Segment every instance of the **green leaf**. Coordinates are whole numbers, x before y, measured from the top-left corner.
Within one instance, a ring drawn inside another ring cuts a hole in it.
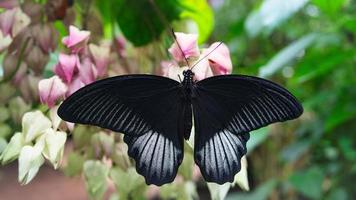
[[[336,188],[335,190],[334,188],[326,198],[326,200],[346,200],[351,199],[348,194],[346,190],[342,188]]]
[[[95,4],[99,11],[101,15],[104,31],[104,37],[108,39],[110,39],[114,37],[113,32],[115,24],[115,16],[117,13],[117,6],[114,4],[117,2],[113,1],[108,1],[96,0],[95,3],[97,4]]]
[[[293,143],[282,151],[281,155],[282,159],[289,162],[293,162],[297,160],[301,155],[307,151],[312,143],[312,141],[308,140],[301,140],[294,143]]]
[[[248,17],[245,22],[245,28],[249,36],[253,37],[257,36],[260,32],[270,32],[279,25],[286,20],[292,16],[304,6],[309,0],[291,0],[287,1],[283,0],[264,0],[261,6],[258,10],[253,11]]]
[[[293,174],[289,179],[289,181],[295,189],[305,195],[306,197],[314,199],[320,199],[322,194],[322,183],[324,178],[324,174],[322,170],[320,168],[316,167],[312,167],[304,171],[300,171]]]
[[[347,0],[312,0],[312,3],[318,7],[321,11],[326,13],[327,14],[337,14],[341,9],[347,2]]]
[[[311,53],[305,57],[296,70],[294,76],[291,81],[295,84],[300,84],[318,77],[325,75],[327,75],[333,70],[341,66],[339,65],[348,60],[354,54],[353,51],[346,51],[341,53],[339,49],[328,50],[326,53],[319,52],[319,51]],[[327,57],[327,59],[323,58]]]
[[[142,46],[147,44],[159,38],[165,27],[164,21],[171,22],[172,20],[179,19],[179,15],[181,11],[177,5],[178,0],[152,1],[137,1],[115,0],[115,6],[117,9],[117,14],[116,18],[121,30],[125,37],[129,40],[136,46]],[[154,5],[150,3],[154,1]]]
[[[257,187],[254,191],[247,193],[235,193],[227,196],[226,200],[236,200],[234,199],[243,200],[263,200],[267,199],[277,185],[277,181],[273,179],[264,183]]]
[[[106,192],[107,188],[107,179],[109,172],[109,167],[105,165],[99,161],[89,160],[84,163],[83,170],[85,179],[85,183],[87,191],[89,195],[90,199],[102,199],[105,192]]]
[[[180,18],[183,19],[187,18],[189,19],[193,19],[195,23],[196,23],[198,27],[198,31],[199,35],[198,42],[200,44],[204,43],[208,38],[213,30],[214,26],[214,14],[211,8],[207,2],[206,0],[182,0],[181,2],[180,0],[180,5],[183,9],[182,13],[180,14]]]
[[[126,200],[127,199],[145,199],[144,194],[147,187],[145,183],[144,178],[136,172],[135,168],[130,168],[125,171],[120,168],[112,168],[110,172],[110,176],[114,183],[118,192],[120,199]]]
[[[84,161],[85,163],[85,158],[77,152],[73,151],[72,153],[71,151],[68,157],[67,164],[64,169],[64,172],[66,176],[72,177],[78,175],[82,172]]]
[[[250,153],[257,147],[265,141],[268,137],[269,133],[269,129],[268,127],[264,127],[257,130],[252,131],[250,134],[250,138],[247,143],[248,154]]]
[[[325,122],[325,130],[330,133],[333,129],[345,122],[350,120],[356,117],[356,106],[352,101],[352,100],[348,98],[344,98],[347,96],[343,96],[346,94],[343,94],[338,100],[336,105],[331,108],[329,112],[328,116]]]
[[[261,67],[259,71],[259,76],[264,78],[269,77],[276,73],[278,71],[285,67],[298,56],[298,54],[312,44],[317,37],[318,35],[314,33],[313,33],[306,35],[296,41],[295,41],[283,49],[274,56],[266,65]]]

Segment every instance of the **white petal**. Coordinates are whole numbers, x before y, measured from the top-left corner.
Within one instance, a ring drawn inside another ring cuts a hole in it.
[[[44,159],[42,155],[41,154],[41,149],[36,147],[28,146],[24,146],[22,149],[18,160],[19,164],[19,170],[18,181],[22,184],[28,184],[36,175],[39,169],[42,165],[44,163]]]
[[[218,200],[224,200],[231,186],[231,184],[230,183],[226,183],[222,185],[221,185],[214,183],[207,183],[211,198],[211,199]]]
[[[50,110],[50,118],[52,122],[52,126],[54,130],[57,130],[62,120],[58,115],[57,113],[59,106],[54,106],[56,107],[52,107]]]
[[[242,190],[249,191],[249,186],[247,170],[247,161],[246,156],[243,156],[241,159],[241,170],[235,175],[233,185],[238,184]]]
[[[12,161],[17,158],[24,144],[24,138],[22,133],[18,132],[12,136],[12,137],[9,143],[4,150],[0,157],[2,164],[5,164]]]
[[[22,119],[22,127],[23,131],[22,131],[25,137],[25,143],[27,143],[31,142],[37,137],[44,133],[45,129],[51,128],[52,124],[51,122],[42,112],[38,111],[33,111],[35,112],[29,112],[25,113]]]
[[[60,163],[63,156],[64,146],[66,141],[67,135],[65,132],[57,131],[52,130],[54,129],[47,129],[44,138],[45,136],[45,147],[43,153],[44,156],[51,162],[55,169],[57,169]]]

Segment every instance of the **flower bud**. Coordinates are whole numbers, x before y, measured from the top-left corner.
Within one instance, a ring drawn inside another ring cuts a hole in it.
[[[98,76],[101,77],[106,74],[108,65],[110,60],[110,48],[107,46],[98,46],[94,44],[90,44],[89,47],[90,52],[94,62],[96,66],[96,68],[98,72]]]
[[[58,33],[52,24],[48,23],[44,24],[38,24],[34,26],[32,30],[32,34],[36,37],[36,41],[37,41],[40,47],[45,53],[49,53],[54,51],[56,49],[59,35]]]
[[[55,67],[54,71],[64,82],[69,83],[71,82],[73,77],[74,73],[78,71],[79,65],[79,57],[78,59],[77,55],[71,54],[73,55],[60,54],[59,57],[59,61]]]
[[[22,121],[22,134],[23,132],[25,138],[25,142],[27,143],[31,142],[39,136],[43,134],[44,134],[47,129],[51,128],[52,124],[51,122],[42,112],[38,111],[33,111],[35,112],[28,112],[24,114]]]
[[[84,58],[82,62],[79,69],[79,75],[82,82],[86,85],[91,83],[95,81],[97,77],[98,72],[94,65],[89,58]]]
[[[18,161],[19,163],[18,170],[19,168],[18,180],[22,185],[26,185],[27,184],[35,177],[38,172],[40,167],[44,164],[44,159],[42,155],[42,148],[35,145],[34,147],[28,145],[23,147],[20,153]]]
[[[71,49],[72,53],[78,53],[83,51],[83,50],[86,46],[89,39],[90,33],[89,31],[82,31],[78,29],[78,28],[74,26],[70,26],[69,29],[69,36],[66,37],[62,39],[62,43],[70,49]]]
[[[43,13],[42,6],[41,4],[28,1],[26,1],[22,6],[22,8],[24,12],[31,20],[32,24],[36,24],[41,22],[42,14]]]
[[[15,124],[20,124],[23,116],[25,112],[31,109],[31,106],[27,104],[26,103],[20,96],[18,96],[11,99],[10,98],[9,105],[9,109],[12,119],[13,120]]]
[[[45,132],[45,146],[43,151],[43,155],[51,162],[55,169],[57,169],[61,161],[63,156],[64,148],[67,136],[66,132],[56,131],[52,129],[47,129]]]
[[[9,143],[5,148],[0,157],[0,162],[1,160],[2,165],[4,165],[18,158],[19,154],[20,154],[21,150],[24,145],[25,144],[23,134],[20,132],[16,132],[11,138]]]
[[[58,99],[64,96],[67,90],[67,87],[61,80],[58,76],[53,76],[53,77],[39,81],[38,88],[41,102],[48,105],[48,107],[53,107]]]
[[[19,8],[15,8],[16,10],[15,17],[14,21],[12,25],[12,31],[11,29],[12,35],[14,37],[21,32],[31,23],[31,19],[20,9]]]
[[[10,35],[5,36],[0,29],[0,53],[1,53],[8,48],[8,46],[12,43],[12,39]]]
[[[40,80],[40,77],[32,75],[33,74],[28,74],[28,75],[23,77],[19,83],[19,85],[18,85],[23,98],[24,98],[27,103],[29,103],[38,102],[39,98],[38,89],[38,84]]]
[[[45,67],[49,60],[49,56],[48,54],[43,52],[40,47],[34,45],[32,49],[26,57],[25,60],[29,68],[30,68],[36,73],[34,74],[40,75],[42,74]]]

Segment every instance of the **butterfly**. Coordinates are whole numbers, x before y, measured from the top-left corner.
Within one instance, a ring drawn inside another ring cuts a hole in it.
[[[169,78],[153,75],[124,75],[104,79],[85,86],[64,100],[58,110],[58,115],[66,121],[83,124],[94,125],[124,134],[124,140],[128,147],[128,155],[136,161],[136,168],[138,173],[144,176],[147,184],[162,185],[173,181],[177,173],[178,168],[183,159],[184,140],[189,139],[193,123],[195,132],[194,139],[194,159],[206,181],[220,184],[233,181],[235,174],[239,172],[241,168],[240,158],[247,152],[246,143],[249,138],[249,132],[272,123],[285,121],[299,117],[303,111],[302,106],[292,94],[277,84],[261,78],[243,75],[223,75],[210,77],[199,81],[194,81],[194,73],[189,69],[183,72],[184,77],[183,81],[179,82]]]

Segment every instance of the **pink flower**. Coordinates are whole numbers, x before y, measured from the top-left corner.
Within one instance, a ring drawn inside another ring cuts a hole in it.
[[[199,50],[197,42],[198,35],[194,34],[188,34],[177,32],[176,34],[175,32],[177,42],[174,42],[168,51],[170,52],[174,59],[178,62],[184,61],[184,55],[188,60],[188,58],[193,57],[198,57],[200,53]]]
[[[53,107],[58,99],[64,96],[67,90],[67,88],[66,86],[58,76],[54,76],[48,79],[44,79],[39,82],[38,86],[40,97],[40,99],[43,104],[47,104],[49,107]]]
[[[18,0],[1,0],[0,3],[0,8],[10,9],[15,7],[19,5],[19,4]]]
[[[228,47],[224,44],[221,44],[217,49],[216,46],[220,43],[216,42],[215,42],[207,49],[203,51],[203,55],[210,52],[215,48],[216,48],[207,58],[209,62],[209,65],[214,75],[220,75],[231,74],[232,70],[232,64]]]
[[[195,63],[190,63],[190,67],[194,66],[192,70],[195,74],[194,78],[198,81],[215,75],[221,75],[230,74],[232,71],[232,63],[230,57],[230,53],[228,48],[225,44],[216,42],[212,44],[209,48],[203,50],[202,53],[199,58],[195,60]],[[179,67],[177,63],[171,62],[162,62],[161,67],[163,75],[171,78],[177,80],[179,74],[182,78],[182,71],[188,69],[187,67]],[[187,49],[192,49],[197,48],[196,41],[196,37],[193,45],[193,38],[192,34],[181,34],[183,35],[177,33],[177,39],[182,48],[183,52]],[[175,59],[176,59],[175,55],[180,55],[176,52],[181,50],[174,43],[169,50]],[[193,54],[198,56],[199,56],[199,49],[195,50],[189,50],[185,52],[197,52]],[[185,37],[186,41],[182,40],[182,37]],[[190,53],[185,54],[188,55],[194,55]],[[193,48],[194,44],[196,46]],[[182,53],[179,54],[182,55]],[[184,58],[184,57],[178,59]]]
[[[63,44],[70,49],[71,49],[72,53],[78,53],[82,51],[85,47],[89,39],[90,33],[89,31],[82,31],[78,29],[78,28],[74,26],[70,26],[69,31],[69,36],[63,38],[62,41]]]
[[[11,33],[12,27],[15,21],[15,17],[17,9],[10,9],[12,10],[7,10],[4,12],[0,14],[0,24],[1,32],[2,30],[4,36],[11,35]]]
[[[34,26],[33,27],[33,31],[37,41],[42,50],[47,53],[52,52],[56,49],[58,40],[58,33],[54,27],[51,23],[48,23],[44,24],[38,24]]]
[[[183,78],[183,71],[188,69],[188,67],[179,67],[179,65],[175,62],[166,61],[162,61],[161,64],[162,75],[168,77],[177,81],[181,81]]]
[[[70,83],[72,80],[73,76],[76,71],[78,71],[79,57],[78,59],[77,55],[70,55],[62,54],[62,52],[59,56],[59,61],[56,65],[54,71],[56,75],[57,75],[63,80],[67,83]]]
[[[67,97],[74,93],[75,92],[82,87],[86,85],[81,81],[80,77],[75,77],[72,82],[68,84],[68,90],[66,94]]]
[[[94,44],[90,44],[89,47],[89,51],[90,49],[91,56],[95,64],[97,69],[97,73],[99,77],[101,77],[106,74],[108,63],[109,65],[110,57],[110,48],[107,46],[98,46]]]
[[[86,85],[91,83],[95,81],[97,77],[97,70],[95,66],[91,61],[89,58],[84,58],[80,66],[79,75],[81,82],[85,84]]]
[[[30,24],[31,20],[20,8],[14,8],[10,10],[7,10],[4,12],[0,14],[0,26],[1,30],[5,36],[8,35],[12,35],[10,36],[14,37],[18,34],[26,27]]]
[[[213,73],[209,65],[207,58],[204,58],[203,60],[204,55],[202,54],[199,59],[199,60],[202,59],[197,65],[196,64],[192,70],[195,73],[194,78],[199,81],[200,80],[205,79],[205,78],[213,76]]]

